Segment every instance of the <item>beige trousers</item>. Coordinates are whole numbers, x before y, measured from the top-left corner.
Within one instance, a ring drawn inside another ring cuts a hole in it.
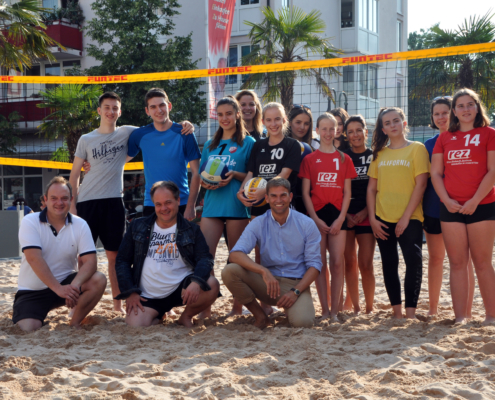
[[[291,279],[279,277],[275,277],[279,283],[280,287],[280,297],[275,299],[270,297],[267,293],[267,287],[261,275],[247,270],[235,263],[230,263],[222,270],[222,276],[223,282],[231,292],[234,298],[244,305],[249,303],[256,299],[273,306],[277,304],[278,300],[292,288],[296,286],[300,279]],[[315,311],[311,294],[309,287],[302,292],[294,304],[289,308],[285,310],[287,316],[290,324],[294,327],[312,327],[315,317]]]

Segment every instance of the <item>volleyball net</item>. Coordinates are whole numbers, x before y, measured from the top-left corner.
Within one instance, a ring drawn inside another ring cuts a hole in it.
[[[13,70],[7,75],[0,76],[0,165],[67,170],[71,168],[70,156],[74,149],[74,138],[98,126],[97,105],[94,101],[95,92],[114,91],[122,95],[122,123],[139,126],[152,121],[145,114],[144,95],[150,87],[161,87],[165,89],[173,105],[171,118],[177,122],[189,119],[196,127],[195,133],[201,147],[212,136],[218,127],[218,120],[211,118],[207,105],[209,99],[226,95],[234,95],[243,89],[255,90],[264,104],[268,101],[280,101],[290,110],[291,104],[304,105],[311,109],[314,120],[322,113],[338,107],[345,108],[350,115],[360,114],[365,117],[369,128],[373,129],[380,107],[398,106],[404,109],[411,130],[410,139],[423,141],[435,134],[428,126],[430,119],[430,102],[437,96],[450,95],[466,82],[479,92],[490,113],[494,113],[495,95],[495,43],[360,56],[346,56],[338,58],[266,65],[243,65],[239,52],[245,54],[245,49],[232,48],[224,68],[128,75],[96,76],[46,76],[48,69],[41,71],[39,66],[22,73]],[[126,170],[142,170],[143,164],[139,162],[126,164]]]

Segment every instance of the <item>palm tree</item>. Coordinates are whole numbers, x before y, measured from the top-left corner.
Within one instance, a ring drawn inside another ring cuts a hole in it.
[[[244,65],[254,65],[284,63],[307,60],[311,56],[318,56],[318,58],[334,58],[342,51],[331,46],[330,39],[319,36],[324,33],[326,25],[321,16],[321,11],[313,10],[309,14],[297,7],[286,7],[279,9],[276,16],[271,7],[264,7],[262,11],[264,19],[259,25],[245,20],[245,24],[251,27],[249,34],[253,50],[241,60]],[[295,71],[279,71],[275,73],[255,74],[249,75],[241,88],[262,88],[266,91],[263,95],[264,100],[273,101],[280,99],[288,113],[293,104],[294,84],[298,75],[303,78],[313,79],[318,87],[325,96],[333,98],[331,89],[327,82],[331,76],[339,74],[336,68],[320,68]]]
[[[46,26],[43,22],[43,14],[47,9],[40,7],[40,0],[23,0],[11,5],[3,1],[0,4],[0,66],[10,69],[16,69],[23,70],[32,66],[33,62],[42,58],[52,61],[56,60],[54,56],[50,51],[50,47],[55,46],[63,48],[64,47],[48,36],[45,31]]]
[[[44,99],[43,103],[37,105],[37,107],[44,108],[50,108],[52,113],[44,118],[42,123],[39,127],[40,133],[49,139],[64,138],[70,162],[73,162],[75,152],[79,138],[82,134],[90,132],[98,127],[99,123],[99,116],[97,112],[98,98],[102,93],[102,86],[94,85],[85,86],[78,84],[59,85],[40,94]],[[59,158],[63,150],[58,150],[54,156]]]
[[[411,90],[413,97],[431,98],[438,94],[451,94],[456,90],[463,87],[472,88],[480,94],[488,109],[495,104],[495,52],[486,52],[429,59],[415,63],[414,67],[417,71],[417,81],[415,87]],[[437,23],[425,34],[423,42],[424,48],[435,48],[494,42],[495,38],[495,25],[491,20],[494,15],[489,12],[483,16],[472,16],[455,30],[443,30]]]

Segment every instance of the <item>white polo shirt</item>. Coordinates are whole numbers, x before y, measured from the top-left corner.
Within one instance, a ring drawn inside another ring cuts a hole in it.
[[[57,233],[47,220],[47,208],[41,212],[29,214],[22,219],[19,234],[19,239],[22,250],[33,248],[42,249],[42,256],[57,281],[61,282],[71,274],[77,271],[77,255],[84,255],[96,252],[95,245],[88,224],[81,218],[68,214],[65,226]],[[18,280],[18,290],[40,290],[48,288],[37,276],[27,261],[23,253]]]

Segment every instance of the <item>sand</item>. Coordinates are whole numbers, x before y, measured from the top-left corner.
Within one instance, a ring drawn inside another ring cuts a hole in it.
[[[377,277],[376,306],[377,312],[373,315],[341,314],[341,324],[320,321],[312,329],[290,328],[284,316],[279,313],[273,316],[274,326],[261,331],[251,326],[253,318],[249,316],[226,318],[232,299],[227,289],[222,285],[223,297],[213,305],[213,318],[201,321],[192,329],[179,326],[171,319],[158,326],[147,328],[130,328],[125,325],[123,316],[112,311],[112,303],[109,288],[97,307],[88,317],[82,330],[71,329],[68,325],[68,311],[65,307],[51,312],[44,327],[33,333],[23,333],[11,323],[13,297],[16,291],[19,259],[0,262],[0,399],[206,399],[367,399],[495,399],[495,326],[481,327],[484,313],[478,289],[476,290],[473,321],[463,326],[454,326],[448,282],[448,267],[444,271],[439,316],[427,322],[427,253],[424,251],[424,277],[419,307],[420,321],[395,321],[390,318],[390,309],[382,278],[379,254],[375,253],[375,272]],[[222,242],[216,260],[217,277],[227,258],[226,247]],[[101,251],[98,255],[98,269],[105,273],[107,260]],[[313,296],[318,315],[321,310],[313,287]]]

